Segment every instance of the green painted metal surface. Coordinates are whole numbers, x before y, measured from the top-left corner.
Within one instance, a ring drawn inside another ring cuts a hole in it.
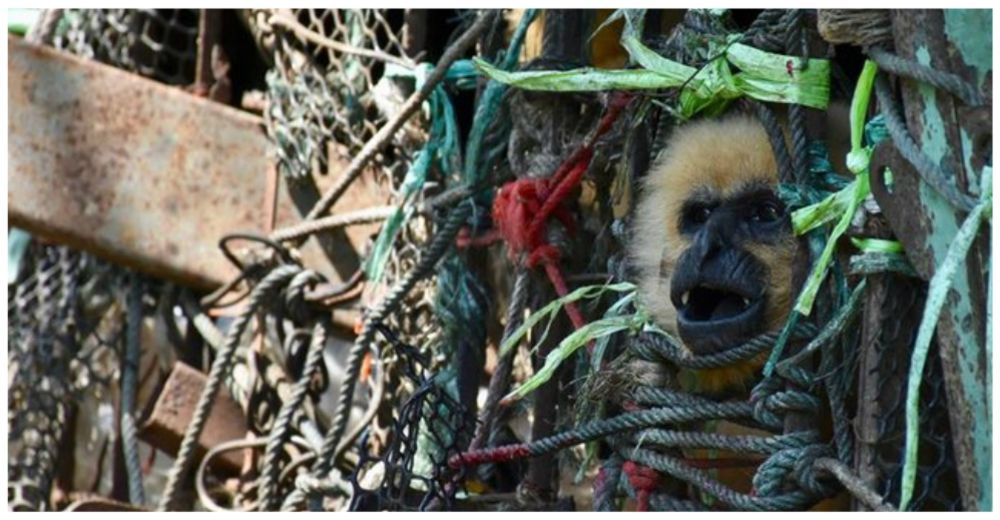
[[[990,227],[984,226],[963,267],[957,272],[938,324],[937,339],[943,361],[955,448],[965,509],[985,511],[992,509],[992,453],[991,380],[987,324],[988,315],[987,283],[991,259],[988,252]],[[992,78],[992,37],[991,12],[982,10],[949,10],[942,12],[902,12],[894,18],[897,52],[922,64],[957,74],[987,92],[982,86]],[[907,80],[902,83],[907,122],[923,153],[939,164],[948,164],[958,177],[950,180],[971,195],[979,195],[982,170],[976,168],[974,139],[967,127],[967,106],[929,85]],[[934,268],[940,266],[965,217],[928,185],[921,183],[914,213],[928,223],[924,251],[907,251],[923,258],[923,263]]]

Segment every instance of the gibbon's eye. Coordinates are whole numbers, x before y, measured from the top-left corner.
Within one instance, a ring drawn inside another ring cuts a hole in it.
[[[776,221],[781,218],[783,211],[779,204],[773,201],[765,201],[755,206],[751,215],[752,222],[771,223]]]
[[[708,221],[712,212],[712,207],[706,205],[698,204],[687,209],[685,213],[685,220],[688,225],[701,225]]]

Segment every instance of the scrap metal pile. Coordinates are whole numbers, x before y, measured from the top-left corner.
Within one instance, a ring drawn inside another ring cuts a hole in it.
[[[15,510],[766,510],[987,510],[991,508],[987,283],[990,268],[991,64],[982,58],[975,11],[715,10],[674,11],[249,9],[245,10],[50,10],[27,38],[182,89],[259,116],[272,170],[246,176],[247,183],[268,183],[264,204],[250,204],[269,221],[262,233],[236,229],[215,239],[236,276],[212,291],[16,230],[10,233],[8,508]],[[795,230],[809,246],[809,282],[783,329],[712,355],[695,355],[651,324],[636,295],[629,237],[638,185],[676,125],[727,111],[749,113],[768,130]],[[684,389],[684,371],[711,369],[770,355],[745,395],[706,395]],[[850,150],[834,150],[834,100],[851,104]],[[295,213],[280,218],[279,193]]]

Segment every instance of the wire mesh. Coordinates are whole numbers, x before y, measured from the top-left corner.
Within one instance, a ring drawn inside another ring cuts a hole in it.
[[[54,42],[55,47],[75,54],[149,77],[171,85],[189,85],[195,80],[195,64],[197,56],[198,10],[192,9],[71,9],[65,13],[63,21],[64,26],[58,30]]]
[[[878,490],[890,503],[899,504],[905,429],[906,384],[909,372],[910,354],[926,295],[926,285],[897,277],[891,280],[883,312],[885,317],[880,341],[876,342],[878,364],[877,369],[878,391],[878,437],[875,447],[875,464],[879,477]],[[963,509],[957,485],[958,479],[952,443],[944,379],[937,350],[932,348],[922,380],[920,411],[920,462],[911,506],[911,510],[956,511]]]
[[[299,178],[308,174],[328,174],[331,159],[350,159],[396,111],[414,87],[412,81],[399,81],[384,74],[389,66],[410,70],[416,65],[402,44],[404,27],[401,10],[277,9],[256,12],[252,18],[258,25],[257,32],[267,34],[275,65],[267,77],[269,102],[266,116],[268,133],[274,143],[279,169],[288,177]],[[408,126],[383,153],[378,163],[385,174],[401,174],[408,162],[410,151],[425,138],[420,124]]]
[[[440,509],[452,509],[454,499],[463,488],[461,476],[447,465],[448,459],[459,452],[471,439],[473,418],[448,390],[437,382],[424,357],[418,349],[403,342],[386,326],[380,324],[379,330],[398,357],[402,375],[408,384],[416,388],[394,413],[389,442],[380,455],[368,453],[363,438],[360,459],[351,478],[353,493],[350,510],[390,510],[394,511]]]

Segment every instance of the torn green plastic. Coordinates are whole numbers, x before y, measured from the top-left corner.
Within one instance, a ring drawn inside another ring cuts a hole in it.
[[[901,243],[897,241],[873,238],[860,238],[852,237],[850,240],[858,249],[864,252],[898,253],[903,253],[904,249]]]
[[[862,145],[865,123],[865,117],[877,68],[874,62],[866,60],[855,90],[850,115],[852,148],[847,157],[848,168],[857,175],[855,180],[843,190],[832,196],[836,201],[816,209],[811,206],[798,211],[801,225],[806,229],[805,216],[817,211],[819,215],[811,215],[809,220],[815,222],[832,220],[840,209],[839,219],[827,240],[824,250],[816,262],[796,303],[794,311],[806,316],[810,314],[820,286],[825,278],[835,248],[839,239],[847,229],[857,209],[870,192],[868,168],[871,150]],[[824,200],[817,204],[822,205],[828,201]]]
[[[913,348],[908,378],[905,409],[906,422],[905,443],[899,510],[906,511],[913,494],[917,468],[919,432],[919,410],[920,386],[928,352],[940,314],[955,275],[961,267],[982,223],[991,221],[992,189],[992,172],[990,167],[985,167],[981,175],[980,184],[982,190],[979,203],[975,206],[961,226],[949,247],[944,260],[937,268],[928,285],[928,294],[924,311]]]
[[[564,92],[574,91],[641,90],[685,87],[680,96],[679,114],[684,119],[702,112],[710,114],[720,111],[731,100],[745,95],[763,101],[800,104],[818,109],[826,109],[829,102],[830,63],[825,59],[807,59],[804,64],[802,58],[768,53],[737,42],[740,35],[734,35],[723,41],[709,41],[710,55],[717,56],[704,67],[697,69],[665,58],[641,43],[641,10],[625,10],[615,14],[626,21],[621,43],[635,63],[643,68],[610,70],[587,67],[564,71],[538,71],[508,72],[500,70],[479,59],[474,60],[477,67],[489,78],[523,89]]]

